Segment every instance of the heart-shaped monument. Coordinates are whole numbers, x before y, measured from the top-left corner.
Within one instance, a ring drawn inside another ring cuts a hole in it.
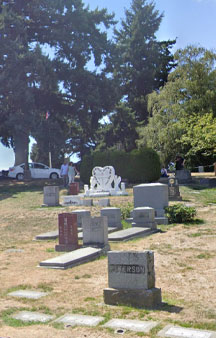
[[[92,176],[93,178],[91,186],[91,189],[95,189],[98,191],[110,191],[112,188],[112,183],[114,180],[115,175],[115,171],[113,167],[111,166],[107,166],[105,167],[94,167],[92,171]]]

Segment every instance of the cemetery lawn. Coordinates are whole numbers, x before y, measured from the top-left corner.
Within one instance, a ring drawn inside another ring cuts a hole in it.
[[[156,337],[159,330],[169,324],[216,331],[216,188],[209,189],[199,186],[181,186],[180,191],[183,198],[182,202],[197,209],[197,220],[191,224],[173,224],[166,226],[160,226],[161,231],[150,236],[125,242],[110,243],[111,250],[133,250],[138,251],[153,250],[155,254],[156,287],[161,288],[163,303],[161,307],[153,310],[145,309],[139,309],[123,306],[108,306],[103,303],[103,289],[108,287],[107,264],[107,257],[66,270],[47,269],[38,267],[39,262],[62,254],[55,252],[54,248],[57,241],[34,241],[35,236],[39,234],[57,229],[58,214],[84,207],[42,207],[44,181],[30,182],[26,183],[7,180],[0,182],[0,265],[1,269],[0,298],[0,336],[18,338],[73,337],[77,338],[86,337],[104,338],[115,337],[114,330],[97,327],[65,327],[52,321],[45,324],[34,323],[26,324],[20,321],[12,319],[11,315],[19,311],[36,311],[41,313],[50,314],[57,318],[67,313],[74,313],[104,317],[104,322],[114,318],[158,321],[160,325],[155,328],[148,334],[127,331],[123,337]],[[48,295],[37,300],[17,298],[8,295],[8,292],[22,289],[48,292]],[[133,202],[132,189],[128,189],[129,196],[111,197],[111,206],[121,207],[125,210],[130,207]],[[92,216],[99,215],[100,209],[95,206],[84,208],[91,211]],[[66,194],[66,190],[61,189],[61,195]],[[180,202],[170,202],[171,205]]]

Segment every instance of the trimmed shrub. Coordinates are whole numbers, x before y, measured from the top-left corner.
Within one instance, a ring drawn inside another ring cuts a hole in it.
[[[196,214],[196,212],[195,208],[191,207],[188,207],[179,203],[165,208],[166,214],[168,218],[169,223],[180,223],[191,222],[193,221]]]
[[[80,171],[81,179],[85,184],[89,184],[92,169],[96,166],[104,167],[105,166],[113,166],[117,175],[121,176],[122,179],[127,179],[131,183],[142,183],[153,182],[158,180],[160,176],[160,162],[158,154],[152,149],[145,148],[140,150],[135,150],[129,153],[121,151],[114,151],[94,152],[90,155],[84,157],[81,163]]]

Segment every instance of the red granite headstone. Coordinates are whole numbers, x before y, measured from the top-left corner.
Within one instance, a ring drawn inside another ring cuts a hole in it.
[[[69,195],[77,195],[79,192],[79,182],[73,182],[75,183],[70,183],[69,188]]]
[[[59,227],[59,244],[55,246],[55,250],[58,251],[71,251],[75,250],[79,248],[78,241],[77,219],[77,214],[66,213],[63,213],[58,215]]]

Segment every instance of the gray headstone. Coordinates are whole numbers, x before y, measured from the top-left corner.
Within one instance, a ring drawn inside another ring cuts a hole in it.
[[[77,265],[82,264],[95,259],[99,257],[102,253],[102,250],[98,248],[86,247],[87,248],[82,248],[53,258],[40,262],[40,266],[44,267],[62,269],[66,269]]]
[[[22,253],[25,251],[22,249],[18,249],[13,248],[5,250],[6,253]]]
[[[106,207],[110,206],[110,199],[108,198],[103,198],[98,200],[98,205],[102,207]]]
[[[154,208],[148,207],[139,207],[134,209],[133,210],[133,219],[132,226],[139,227],[148,227],[152,229],[157,229],[157,225],[155,221],[155,212]]]
[[[211,331],[194,329],[181,327],[169,325],[167,325],[164,329],[158,332],[158,336],[161,337],[180,338],[216,338],[216,332]]]
[[[155,287],[155,282],[154,259],[154,253],[151,251],[138,252],[136,251],[109,251],[108,254],[108,283],[110,288],[119,289],[149,289]]]
[[[12,318],[20,320],[26,322],[45,322],[49,321],[55,317],[53,316],[44,314],[36,312],[22,311],[12,316]]]
[[[174,201],[178,201],[182,200],[182,197],[180,195],[179,186],[177,178],[173,177],[170,177],[168,181],[168,188],[169,200]]]
[[[118,228],[110,227],[108,227],[108,234],[118,231]],[[80,231],[78,234],[78,238],[79,240],[83,240],[83,233],[81,228]]]
[[[49,293],[35,291],[27,290],[16,290],[18,291],[10,292],[8,295],[10,296],[22,298],[34,299],[38,299],[47,295]]]
[[[49,206],[58,206],[59,204],[59,187],[57,186],[45,186],[44,189],[44,197],[43,201],[44,205]]]
[[[192,180],[191,173],[190,171],[186,169],[181,169],[183,170],[176,170],[175,175],[175,176],[178,180],[178,181],[180,184],[185,183],[190,183]]]
[[[85,218],[90,218],[91,214],[90,211],[86,210],[76,210],[72,211],[72,213],[77,215],[77,223],[78,227],[82,227],[82,222],[85,222]]]
[[[85,223],[83,223],[83,244],[91,246],[92,245],[97,245],[101,247],[106,246],[108,243],[108,232],[107,217],[101,217],[93,217],[87,218],[85,219]]]
[[[135,208],[140,207],[151,207],[155,209],[155,216],[158,217],[163,217],[164,215],[164,208],[168,206],[168,187],[166,184],[156,183],[151,183],[147,184],[141,184],[133,187],[134,199],[134,206]]]
[[[112,319],[102,326],[107,327],[113,329],[122,329],[134,331],[138,332],[142,332],[149,333],[151,329],[158,325],[159,324],[158,322],[148,321],[131,320],[125,319]]]
[[[101,216],[106,216],[108,220],[108,227],[116,227],[121,229],[122,228],[121,217],[121,209],[119,208],[111,207],[109,208],[105,208],[101,209]]]
[[[83,199],[82,201],[82,205],[85,206],[92,206],[93,204],[93,199]]]
[[[64,325],[69,325],[73,326],[77,325],[86,326],[97,326],[100,322],[104,320],[104,318],[103,317],[93,316],[82,315],[74,314],[67,314],[56,320],[56,322],[66,324]]]

